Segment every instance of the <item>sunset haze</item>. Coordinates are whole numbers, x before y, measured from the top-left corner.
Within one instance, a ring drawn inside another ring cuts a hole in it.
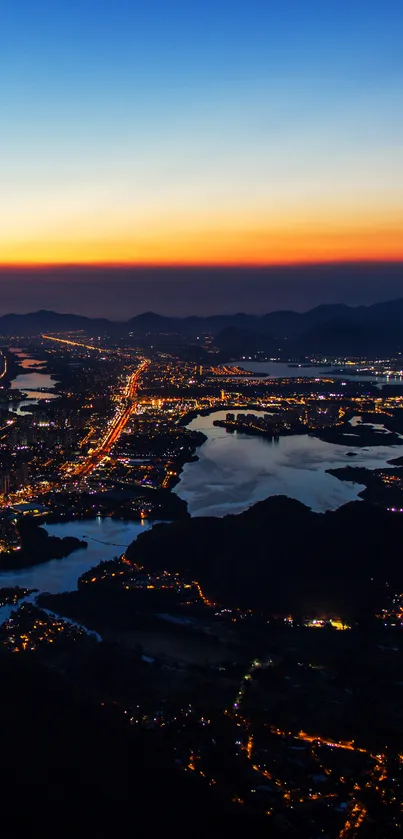
[[[366,260],[403,260],[403,57],[401,46],[403,11],[400,2],[312,2],[253,0],[249,3],[205,0],[201,3],[118,0],[113,3],[75,0],[61,7],[50,0],[5,2],[0,38],[2,131],[0,137],[0,265],[9,266],[81,264],[132,265],[254,265]]]

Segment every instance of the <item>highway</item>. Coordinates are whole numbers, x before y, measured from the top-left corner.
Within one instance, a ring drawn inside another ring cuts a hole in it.
[[[41,338],[74,347],[79,347],[100,352],[104,354],[110,352],[110,349],[106,349],[93,345],[89,345],[65,339],[58,338],[54,336],[42,334]]]
[[[3,363],[3,370],[0,374],[0,379],[4,377],[6,375],[7,371],[7,359],[5,355],[1,352],[0,351],[0,355],[2,359]]]
[[[111,449],[122,433],[136,408],[136,403],[135,399],[138,389],[139,379],[149,365],[150,360],[144,360],[138,369],[129,378],[125,387],[123,395],[123,406],[118,409],[112,422],[97,447],[90,452],[86,459],[75,467],[65,469],[70,476],[85,477],[98,467],[104,457],[108,455]]]
[[[133,359],[133,351],[124,351],[118,348],[103,348],[98,346],[60,338],[51,335],[41,334],[41,338],[61,344],[66,345],[66,347],[81,348],[101,353],[103,356],[108,355],[116,356],[121,359]]]
[[[43,481],[41,485],[29,485],[7,497],[0,496],[0,509],[8,507],[13,503],[20,503],[24,501],[29,501],[52,489],[58,488],[64,484],[66,479],[89,476],[109,453],[114,444],[119,438],[137,407],[136,399],[140,378],[151,362],[145,358],[136,371],[129,376],[122,390],[120,405],[117,410],[112,421],[108,426],[102,439],[83,461],[76,464],[67,461],[61,468],[61,475],[59,480],[51,483]],[[4,429],[15,422],[9,420]],[[67,344],[71,342],[61,341]]]

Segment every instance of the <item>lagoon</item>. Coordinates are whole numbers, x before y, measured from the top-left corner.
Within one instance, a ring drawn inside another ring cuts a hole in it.
[[[213,425],[214,419],[225,419],[226,411],[219,411],[207,416],[199,416],[188,425],[189,429],[202,431],[209,438],[196,452],[199,460],[185,464],[180,480],[175,489],[178,495],[187,502],[191,516],[220,516],[240,513],[255,503],[273,495],[283,494],[299,500],[316,511],[333,510],[359,497],[359,492],[364,489],[363,485],[340,481],[325,470],[351,465],[352,459],[348,455],[354,445],[354,435],[349,446],[327,443],[307,434],[280,437],[277,441],[230,432]],[[371,469],[384,467],[389,459],[401,454],[400,446],[374,446],[366,448],[354,448],[353,466],[363,466]],[[253,411],[257,414],[266,412]]]
[[[399,385],[403,385],[403,376],[393,376],[377,375],[372,373],[368,374],[360,373],[354,374],[346,372],[331,372],[338,368],[323,365],[311,366],[297,365],[291,362],[266,361],[262,362],[246,359],[242,359],[229,365],[239,367],[246,371],[256,374],[257,378],[261,377],[270,378],[285,378],[289,379],[298,378],[311,378],[316,379],[325,378],[336,379],[347,381],[365,382],[369,384],[384,385],[382,384]]]
[[[85,519],[45,526],[50,535],[59,537],[72,536],[87,542],[89,547],[75,551],[65,558],[54,560],[24,569],[0,572],[0,587],[17,586],[53,593],[76,590],[78,578],[84,573],[101,562],[120,556],[132,541],[149,527],[149,523],[141,523],[108,518],[97,517],[96,519]]]
[[[11,390],[18,390],[23,391],[27,398],[16,402],[8,403],[9,411],[19,414],[24,413],[24,407],[28,410],[30,405],[38,404],[38,400],[48,400],[57,398],[57,394],[43,392],[38,388],[54,389],[56,383],[50,374],[43,371],[46,361],[32,358],[21,350],[11,348],[11,352],[18,356],[19,363],[26,372],[17,375],[11,382]]]

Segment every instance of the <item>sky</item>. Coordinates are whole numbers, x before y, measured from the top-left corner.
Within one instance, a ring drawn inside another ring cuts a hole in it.
[[[46,285],[50,309],[60,294],[60,276],[48,270],[54,266],[114,266],[108,276],[109,292],[93,272],[89,281],[109,298],[115,283],[148,285],[152,304],[157,289],[153,270],[127,273],[126,266],[171,266],[161,282],[172,282],[172,267],[177,266],[188,297],[196,274],[182,270],[187,266],[258,267],[253,280],[262,283],[261,266],[343,262],[403,262],[403,3],[393,0],[199,0],[0,0],[0,267],[0,310],[15,286],[14,310]],[[266,272],[265,308],[279,300],[269,282],[274,273]],[[325,272],[320,292],[325,299],[338,292]],[[77,273],[64,274],[78,294]],[[244,308],[248,308],[248,279],[243,287]],[[18,267],[13,280],[10,287],[9,269]],[[235,271],[234,284],[238,287],[241,275]],[[49,268],[38,275],[38,266]]]

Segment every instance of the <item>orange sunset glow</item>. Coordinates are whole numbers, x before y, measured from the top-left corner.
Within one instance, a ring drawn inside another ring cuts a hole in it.
[[[403,220],[398,218],[384,219],[347,218],[342,221],[331,223],[296,218],[288,229],[281,220],[268,225],[256,222],[256,226],[217,220],[212,228],[196,229],[188,224],[181,227],[167,224],[166,228],[143,230],[133,227],[132,235],[108,237],[106,230],[104,235],[81,236],[78,230],[45,239],[40,236],[33,240],[3,242],[0,251],[0,264],[7,266],[42,266],[72,264],[105,265],[260,265],[347,261],[397,261],[403,259]]]
[[[350,8],[344,22],[338,4],[318,4],[309,13],[297,2],[288,5],[257,2],[250,17],[244,4],[217,1],[205,17],[187,3],[178,15],[158,2],[155,15],[152,6],[116,0],[118,10],[89,0],[97,13],[86,11],[86,1],[70,0],[83,38],[70,50],[70,15],[46,0],[42,9],[18,17],[18,40],[4,38],[0,61],[7,84],[0,142],[0,269],[6,285],[9,273],[30,279],[30,270],[43,268],[48,279],[51,271],[71,267],[64,303],[45,283],[41,305],[70,307],[68,283],[85,270],[108,268],[111,282],[128,275],[125,269],[144,270],[142,296],[135,296],[135,306],[174,307],[173,296],[162,301],[151,270],[179,272],[183,285],[176,304],[189,313],[201,302],[209,276],[203,274],[200,287],[189,279],[197,268],[244,270],[266,268],[292,269],[309,265],[373,264],[403,264],[403,171],[401,152],[403,118],[400,26],[370,1],[363,12]],[[383,281],[369,292],[362,276],[336,291],[324,278],[301,298],[301,285],[268,283],[264,303],[252,298],[250,285],[239,280],[238,302],[222,297],[214,306],[261,307],[308,305],[338,298],[358,302],[400,292],[397,279],[386,289]],[[15,309],[37,305],[24,287],[23,293],[3,284],[3,307]]]

